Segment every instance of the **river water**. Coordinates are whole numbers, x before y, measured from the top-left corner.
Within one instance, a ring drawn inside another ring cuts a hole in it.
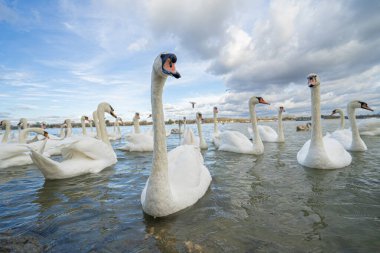
[[[143,213],[140,202],[140,195],[151,170],[152,153],[129,153],[116,149],[119,163],[96,174],[89,174],[70,179],[46,181],[35,165],[8,168],[0,171],[0,251],[49,252],[376,252],[380,251],[380,137],[362,137],[369,149],[365,152],[352,152],[353,161],[350,166],[341,169],[324,171],[302,167],[296,160],[296,154],[306,140],[310,138],[310,132],[296,132],[294,127],[301,122],[284,122],[286,143],[265,143],[265,152],[262,156],[245,155],[216,151],[211,142],[212,124],[202,126],[210,149],[202,153],[213,180],[206,194],[195,205],[166,218],[155,219]],[[337,120],[323,120],[324,131],[332,131],[339,125]],[[246,133],[247,124],[227,124],[219,127],[223,129],[236,129]],[[168,139],[168,150],[172,149],[179,144],[179,135],[170,135]],[[116,148],[125,144],[124,139],[111,144]],[[131,127],[122,127],[123,134],[130,131]],[[263,123],[275,127],[276,122]]]

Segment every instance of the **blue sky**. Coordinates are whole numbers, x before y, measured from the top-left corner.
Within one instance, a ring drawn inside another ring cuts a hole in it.
[[[135,111],[147,116],[151,110],[150,99],[150,73],[154,58],[163,51],[176,53],[178,59],[177,68],[183,77],[178,80],[168,80],[165,90],[164,99],[166,118],[194,117],[197,109],[209,117],[215,105],[219,107],[220,115],[234,117],[247,116],[247,100],[252,95],[261,96],[273,104],[269,107],[258,106],[258,116],[275,115],[277,106],[284,105],[289,115],[310,115],[310,92],[306,84],[306,77],[309,72],[319,73],[322,83],[322,111],[326,114],[336,108],[345,108],[349,100],[358,99],[368,102],[377,112],[380,108],[380,19],[377,12],[380,8],[379,1],[295,1],[275,0],[269,1],[229,0],[223,1],[177,0],[131,1],[127,0],[81,1],[68,0],[48,1],[0,1],[0,119],[10,119],[13,123],[23,116],[32,121],[62,122],[66,117],[78,122],[81,115],[91,115],[99,102],[108,101],[123,119],[131,120]],[[190,101],[196,101],[196,110],[191,109]]]

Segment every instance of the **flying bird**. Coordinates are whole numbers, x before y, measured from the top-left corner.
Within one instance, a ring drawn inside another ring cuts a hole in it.
[[[188,102],[192,104],[192,108],[194,108],[194,107],[196,103],[197,102],[190,102],[192,101]]]

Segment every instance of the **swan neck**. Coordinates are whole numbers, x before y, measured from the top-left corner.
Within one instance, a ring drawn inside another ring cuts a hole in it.
[[[282,120],[282,111],[281,109],[278,113],[278,135],[279,141],[284,141],[283,123]]]
[[[135,118],[133,119],[134,131],[136,133],[141,133],[139,121],[139,119]]]
[[[215,111],[213,115],[214,121],[214,133],[217,133],[218,131],[218,127],[217,114]]]
[[[201,124],[201,120],[197,119],[196,118],[197,124],[197,126],[199,138],[199,145],[201,145],[203,138],[202,128]]]
[[[96,137],[97,139],[101,139],[101,131],[99,126],[99,122],[97,114],[97,111],[94,111],[93,114],[93,118],[96,129],[96,135],[97,133]]]
[[[85,120],[83,119],[81,119],[82,133],[84,136],[87,135],[86,131]]]
[[[4,143],[8,142],[8,138],[10,133],[10,124],[7,123],[5,126],[5,131],[2,139],[2,143]]]
[[[310,146],[316,147],[317,146],[323,148],[324,148],[323,143],[322,129],[321,122],[320,100],[320,87],[319,85],[312,88],[311,89],[311,96],[312,124],[312,133]]]
[[[355,108],[354,108],[349,105],[347,107],[348,115],[350,122],[351,129],[352,133],[352,146],[362,145],[360,144],[363,142],[360,136],[359,130],[357,126],[355,111]]]
[[[44,133],[44,129],[40,128],[27,128],[22,130],[19,136],[19,143],[26,143],[26,140],[27,136],[30,132],[34,132],[38,134],[42,134]]]
[[[152,116],[154,136],[154,144],[153,155],[152,170],[149,179],[149,184],[147,190],[147,198],[156,199],[172,199],[172,196],[170,188],[168,172],[168,162],[166,142],[166,131],[165,127],[163,105],[162,98],[163,90],[166,79],[167,78],[157,75],[153,67],[152,73],[151,80],[151,92]]]
[[[106,125],[104,117],[105,116],[105,112],[103,108],[98,108],[97,113],[99,123],[100,135],[101,140],[105,143],[109,145],[111,145],[109,139],[108,134],[106,129]]]
[[[341,109],[340,114],[340,128],[342,131],[345,127],[345,120],[343,111]]]
[[[252,130],[254,134],[253,139],[253,143],[255,144],[262,143],[262,141],[259,132],[257,124],[257,118],[255,110],[255,104],[249,103],[250,117],[251,118]]]

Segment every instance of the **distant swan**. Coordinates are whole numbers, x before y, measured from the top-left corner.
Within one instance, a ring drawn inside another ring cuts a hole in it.
[[[250,97],[248,104],[249,108],[252,127],[254,134],[252,143],[244,134],[237,131],[224,131],[220,132],[219,137],[218,136],[219,141],[214,141],[214,143],[218,148],[218,150],[232,152],[236,153],[251,154],[259,155],[264,153],[264,146],[259,133],[257,126],[257,119],[255,109],[256,104],[269,104],[261,97]]]
[[[6,120],[2,120],[0,123],[0,124],[1,127],[5,127],[5,131],[2,137],[2,141],[0,142],[4,143],[7,143],[8,141],[9,135],[11,130],[11,126],[10,121]]]
[[[313,125],[309,122],[310,123],[308,123],[304,125],[299,125],[296,127],[296,131],[309,131],[311,126]]]
[[[41,155],[38,152],[32,151],[31,157],[33,161],[40,170],[46,179],[60,179],[73,177],[88,173],[97,173],[117,162],[116,155],[109,141],[105,123],[104,114],[107,112],[116,118],[113,108],[107,103],[102,102],[98,106],[97,111],[101,140],[90,137],[84,137],[66,147],[62,150],[63,162],[57,162]]]
[[[155,59],[151,77],[152,81],[151,85],[152,93],[152,113],[154,133],[154,143],[153,160],[151,173],[141,194],[141,201],[144,212],[155,217],[160,217],[170,215],[194,204],[206,193],[211,181],[211,176],[208,170],[204,165],[203,158],[198,148],[190,145],[179,146],[168,153],[166,145],[166,134],[163,109],[162,96],[164,84],[169,75],[179,78],[180,74],[175,70],[176,56],[173,54],[161,54]]]
[[[327,137],[322,137],[320,102],[320,83],[318,75],[314,74],[310,74],[307,78],[309,87],[311,88],[312,112],[312,133],[311,140],[308,140],[297,154],[297,159],[300,164],[307,167],[321,169],[335,169],[347,166],[351,163],[352,159],[351,155],[349,154],[339,142],[334,139]]]
[[[344,121],[341,120],[341,129],[335,131],[331,134],[327,134],[327,136],[335,139],[343,145],[346,150],[353,151],[363,151],[367,150],[367,147],[363,140],[361,139],[358,128],[355,115],[355,109],[360,108],[368,110],[373,111],[366,102],[355,100],[348,103],[347,108],[348,114],[350,121],[351,126],[351,130],[347,129],[343,129],[344,127]],[[344,119],[343,113],[341,110],[341,119],[345,120]],[[338,112],[340,111],[334,110]]]
[[[260,136],[263,142],[283,142],[285,141],[283,129],[282,114],[285,110],[283,106],[279,106],[278,117],[278,122],[277,120],[278,126],[278,133],[271,127],[270,126],[262,125],[258,125],[258,128]],[[252,128],[248,128],[249,134],[250,132],[251,137],[253,137],[253,133]]]
[[[134,133],[131,133],[127,134],[126,139],[127,142],[125,146],[119,148],[119,149],[134,152],[152,152],[153,150],[153,137],[152,133],[148,132],[149,133],[142,133],[140,129],[139,121],[140,117],[139,113],[136,112],[134,117],[133,120],[134,129]]]

